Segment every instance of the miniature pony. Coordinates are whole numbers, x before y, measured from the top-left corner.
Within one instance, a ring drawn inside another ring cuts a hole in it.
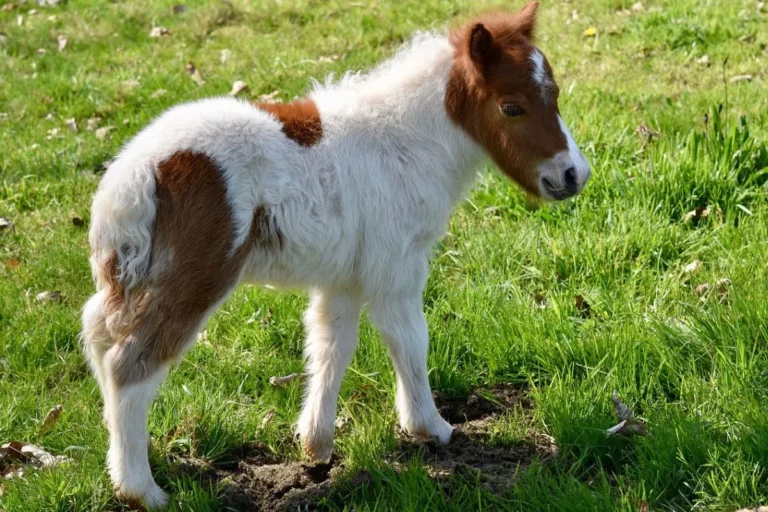
[[[170,367],[190,348],[209,317],[241,281],[310,290],[311,299],[305,318],[309,381],[297,430],[305,453],[316,461],[330,458],[333,449],[334,417],[342,379],[357,346],[359,317],[364,304],[389,351],[397,377],[396,403],[401,427],[413,436],[449,443],[453,428],[438,413],[430,391],[427,366],[428,331],[422,303],[431,247],[444,233],[453,207],[467,194],[485,154],[491,157],[502,171],[532,195],[558,201],[580,193],[591,172],[559,114],[557,86],[546,58],[531,42],[538,4],[534,1],[517,13],[487,14],[444,35],[418,34],[393,57],[366,74],[348,74],[337,83],[316,84],[307,98],[285,104],[252,104],[232,98],[209,99],[180,105],[164,113],[125,146],[105,174],[93,201],[90,235],[91,263],[97,290],[83,308],[84,348],[103,395],[105,421],[109,430],[108,469],[118,496],[156,509],[166,506],[167,496],[154,481],[148,461],[147,409]]]

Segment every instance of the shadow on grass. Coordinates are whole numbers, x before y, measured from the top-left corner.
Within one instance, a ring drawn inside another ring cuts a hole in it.
[[[511,410],[528,411],[530,406],[521,389],[507,387],[496,387],[489,390],[475,390],[467,397],[460,399],[446,399],[437,395],[437,403],[442,415],[455,426],[452,441],[446,447],[430,442],[416,442],[400,432],[398,446],[382,462],[382,469],[400,474],[416,466],[424,470],[431,481],[447,495],[451,495],[451,486],[458,481],[476,481],[491,493],[501,494],[514,483],[520,470],[524,470],[535,460],[546,460],[558,455],[552,439],[529,430],[517,439],[501,439],[493,433],[502,415]],[[172,461],[173,473],[187,475],[218,487],[221,491],[222,505],[229,510],[268,510],[272,511],[317,510],[336,505],[343,506],[344,496],[363,486],[375,484],[375,470],[346,471],[342,462],[335,457],[328,463],[315,464],[281,460],[264,445],[251,445],[232,452],[231,462],[213,465],[201,460],[178,458]]]

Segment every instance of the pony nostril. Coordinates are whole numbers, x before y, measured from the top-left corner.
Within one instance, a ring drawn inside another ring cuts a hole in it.
[[[563,180],[564,178],[564,183],[567,189],[575,189],[577,185],[577,175],[575,167],[570,167],[564,171]]]
[[[544,188],[549,192],[553,191],[556,187],[554,185],[551,180],[550,180],[546,177],[542,177],[541,182]]]

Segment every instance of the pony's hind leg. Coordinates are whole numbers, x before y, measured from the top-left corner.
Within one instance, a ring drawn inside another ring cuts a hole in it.
[[[122,360],[131,358],[126,352],[131,351],[136,340],[131,340],[123,344],[113,346],[106,355],[106,376],[112,397],[105,414],[110,435],[107,465],[117,496],[134,506],[144,505],[151,509],[164,508],[168,503],[168,497],[155,482],[151,472],[148,456],[149,437],[148,426],[148,410],[158,388],[168,373],[169,364],[165,363],[150,367],[147,371],[137,367],[133,369],[140,377],[134,382],[125,382],[125,371],[130,371],[129,367],[120,368],[124,364]]]
[[[108,468],[117,494],[133,503],[143,503],[150,508],[161,508],[168,499],[152,478],[148,454],[148,409],[171,364],[177,362],[186,349],[192,346],[197,332],[208,317],[227,297],[239,280],[245,261],[258,237],[260,225],[252,223],[247,240],[234,248],[235,223],[221,169],[210,157],[202,153],[182,152],[173,155],[157,167],[155,189],[157,211],[152,228],[151,267],[132,282],[123,280],[125,262],[120,259],[121,253],[116,250],[114,257],[94,269],[99,286],[106,290],[105,299],[88,304],[84,318],[87,331],[112,335],[106,345],[98,343],[100,336],[86,333],[89,357],[105,397],[107,423],[110,433]]]
[[[104,364],[104,356],[114,343],[113,339],[109,333],[106,324],[106,315],[104,311],[104,304],[106,291],[100,291],[91,297],[85,305],[82,316],[83,330],[81,336],[84,354],[98,383],[104,403],[104,418],[105,424],[107,419],[106,415],[111,397],[107,385]]]
[[[162,508],[167,504],[167,497],[154,480],[150,469],[148,453],[149,438],[148,425],[148,410],[160,385],[168,373],[170,365],[179,360],[184,351],[191,346],[200,327],[217,306],[212,304],[205,308],[195,306],[185,302],[173,301],[161,295],[156,302],[150,304],[139,325],[119,343],[112,346],[104,355],[103,363],[106,392],[110,397],[107,403],[106,417],[110,436],[107,464],[117,495],[130,503],[142,503],[151,509]]]
[[[118,495],[137,506],[144,504],[151,509],[164,507],[167,503],[167,495],[155,484],[150,471],[147,449],[149,439],[147,427],[147,411],[158,386],[167,373],[168,364],[155,365],[150,361],[141,361],[131,369],[126,364],[132,358],[131,354],[140,344],[132,334],[117,344],[109,332],[105,307],[107,291],[102,290],[90,298],[83,310],[83,349],[98,383],[104,402],[104,420],[110,432],[110,445],[108,457],[108,468]],[[129,374],[131,380],[125,380]]]

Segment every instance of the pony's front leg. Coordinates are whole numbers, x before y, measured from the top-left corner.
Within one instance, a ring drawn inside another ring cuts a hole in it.
[[[323,461],[330,459],[333,447],[334,423],[337,403],[343,377],[347,367],[351,361],[358,342],[358,331],[361,303],[358,294],[351,290],[337,291],[317,290],[312,293],[310,305],[305,315],[305,323],[307,334],[305,353],[308,364],[309,379],[303,408],[298,425],[298,433],[305,453],[313,459]]]
[[[396,401],[401,426],[407,432],[417,438],[435,438],[442,444],[447,444],[450,440],[453,429],[438,413],[430,389],[427,364],[428,346],[428,328],[423,312],[422,296],[423,282],[416,286],[411,286],[394,294],[378,297],[369,304],[370,318],[380,331],[383,339],[387,345],[395,369],[397,382]]]

